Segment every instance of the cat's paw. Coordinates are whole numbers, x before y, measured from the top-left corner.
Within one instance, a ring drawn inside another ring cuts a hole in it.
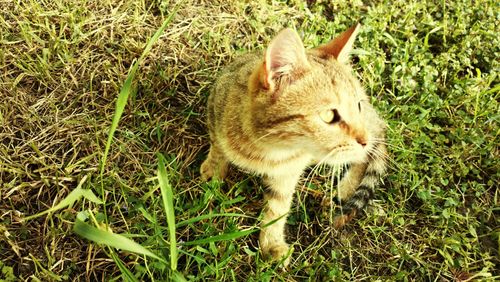
[[[350,212],[346,214],[339,214],[335,216],[333,220],[333,224],[334,228],[339,229],[341,228],[349,222],[356,216],[357,212],[355,209]]]
[[[214,175],[215,170],[214,169],[210,162],[207,160],[205,160],[202,164],[200,168],[200,173],[203,181],[207,181],[211,179]]]
[[[275,243],[261,248],[261,251],[264,257],[265,258],[274,262],[282,262],[282,266],[285,267],[289,266],[291,254],[293,252],[293,248],[290,248],[288,244],[284,243]]]
[[[228,168],[228,167],[227,163],[221,163],[215,164],[211,161],[207,159],[202,164],[200,168],[200,172],[202,179],[202,180],[207,181],[214,179],[218,180],[223,181],[227,174]]]

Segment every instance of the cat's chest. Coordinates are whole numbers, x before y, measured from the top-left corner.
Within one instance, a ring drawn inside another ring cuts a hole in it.
[[[225,154],[229,155],[229,159],[236,165],[246,170],[260,174],[271,175],[293,174],[304,170],[311,162],[312,158],[310,155],[298,150],[294,151],[288,150],[270,149],[266,150],[253,148],[246,148],[242,146],[227,146]]]

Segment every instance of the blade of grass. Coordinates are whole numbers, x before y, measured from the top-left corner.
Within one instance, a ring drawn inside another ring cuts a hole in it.
[[[162,154],[158,153],[157,155],[158,159],[158,179],[164,207],[166,215],[167,223],[169,232],[170,246],[170,250],[171,268],[174,272],[177,268],[177,257],[176,236],[175,215],[173,203],[173,195],[172,188],[169,182],[168,177],[165,166],[165,159]]]
[[[100,166],[100,174],[102,178],[104,172],[104,168],[110,148],[113,137],[127,102],[129,96],[132,91],[132,83],[135,77],[136,72],[139,66],[150,51],[153,45],[163,33],[165,29],[171,21],[179,8],[181,3],[179,3],[173,10],[166,20],[164,21],[162,25],[151,38],[147,44],[144,50],[139,59],[134,62],[121,89],[116,102],[114,116],[109,131],[104,153],[102,159]]]
[[[171,279],[173,280],[171,281],[180,282],[187,282],[187,281],[183,275],[179,272],[177,271],[173,271]]]
[[[438,26],[433,29],[428,33],[426,35],[424,39],[424,46],[425,48],[429,48],[429,43],[428,45],[429,37],[430,35],[438,31],[443,28],[442,26]]]
[[[122,274],[122,277],[124,281],[135,282],[139,282],[139,281],[130,271],[124,264],[121,259],[117,257],[115,253],[112,250],[111,253],[112,259],[113,259],[120,270]]]
[[[177,228],[196,222],[207,219],[210,219],[216,217],[238,217],[253,218],[253,217],[242,214],[234,213],[215,213],[213,214],[208,214],[195,217],[179,222],[176,225]]]
[[[214,242],[231,240],[239,238],[251,234],[260,230],[260,229],[256,228],[255,229],[251,229],[249,230],[232,232],[201,239],[197,240],[191,241],[184,243],[184,245],[196,245],[209,243]]]
[[[183,1],[178,3],[162,25],[151,38],[147,44],[143,52],[138,60],[134,62],[121,89],[116,102],[113,118],[109,131],[103,156],[102,157],[100,165],[100,173],[99,173],[101,185],[101,195],[103,203],[106,203],[104,188],[104,183],[103,179],[105,166],[113,137],[129,97],[133,90],[132,87],[132,83],[139,65],[140,65],[151,49],[153,45],[158,39],[171,21],[183,2]],[[108,221],[106,208],[103,209],[103,210],[106,225]]]
[[[25,221],[30,220],[55,211],[62,209],[66,207],[71,206],[82,197],[88,200],[97,204],[102,204],[102,201],[90,190],[81,188],[83,184],[87,179],[89,175],[85,175],[80,181],[75,189],[72,191],[62,200],[56,205],[44,211],[34,215],[28,216],[23,219]]]
[[[156,259],[164,263],[167,263],[164,259],[156,255],[150,251],[134,241],[122,235],[113,233],[109,231],[99,229],[88,224],[77,218],[74,225],[73,230],[75,233],[83,237],[96,243],[123,250],[138,254],[145,255]]]
[[[185,242],[184,245],[196,245],[209,243],[213,242],[231,240],[246,236],[255,232],[259,231],[263,228],[267,227],[275,223],[281,219],[282,218],[286,216],[286,214],[283,215],[267,223],[259,228],[250,229],[250,230],[232,232],[201,239],[192,241]]]

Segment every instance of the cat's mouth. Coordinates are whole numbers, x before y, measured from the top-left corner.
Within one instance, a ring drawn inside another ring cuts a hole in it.
[[[366,160],[367,156],[367,150],[361,147],[349,145],[339,145],[331,149],[326,152],[325,161],[330,164],[348,163],[355,162],[362,162]]]

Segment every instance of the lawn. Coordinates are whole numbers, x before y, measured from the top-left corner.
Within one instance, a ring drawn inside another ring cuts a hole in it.
[[[500,5],[494,0],[466,1],[359,1],[262,1],[184,0],[175,12],[175,1],[161,0],[116,1],[74,0],[6,1],[0,2],[0,281],[241,281],[492,281],[500,279],[500,195],[499,128],[500,114]],[[391,168],[370,209],[340,231],[333,228],[332,215],[337,207],[329,201],[337,193],[329,188],[329,170],[317,172],[299,186],[288,221],[288,240],[295,249],[287,271],[260,258],[257,241],[263,188],[260,178],[232,169],[225,183],[201,181],[198,169],[208,150],[205,107],[209,90],[218,72],[238,54],[264,48],[274,35],[285,26],[297,29],[308,49],[325,42],[358,21],[363,25],[352,56],[353,66],[377,110],[387,120]],[[165,22],[165,30],[153,36]],[[149,41],[152,47],[141,56]]]

